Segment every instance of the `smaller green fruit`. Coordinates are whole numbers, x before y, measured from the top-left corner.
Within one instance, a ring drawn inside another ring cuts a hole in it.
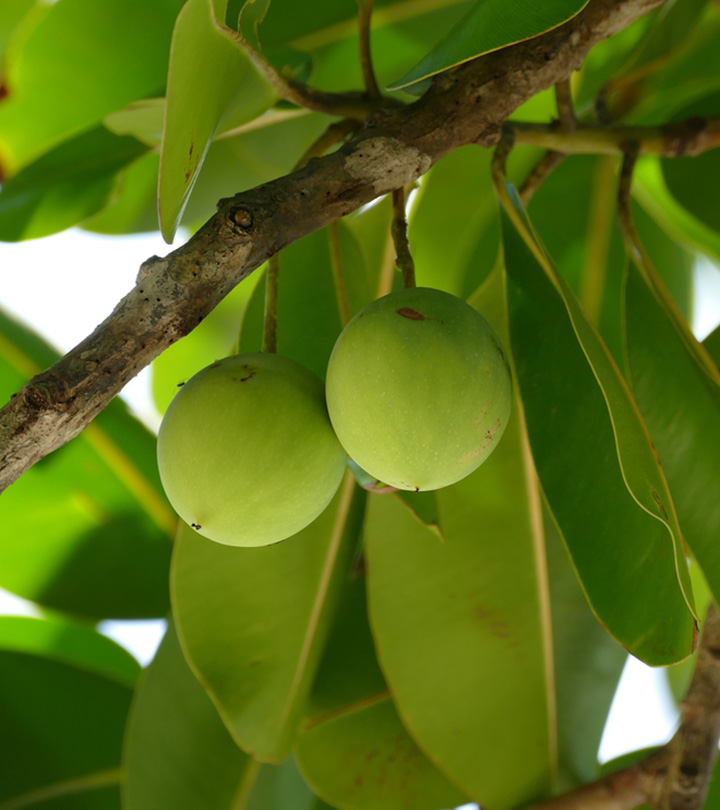
[[[200,371],[181,388],[166,412],[158,436],[158,461],[161,479],[170,502],[181,518],[211,540],[233,546],[259,546],[278,542],[302,530],[322,512],[336,492],[346,467],[346,456],[333,431],[327,414],[322,383],[313,373],[289,359],[270,353],[252,353],[225,358]]]
[[[336,433],[348,454],[358,465],[381,481],[403,490],[431,490],[447,486],[467,476],[485,460],[501,439],[511,411],[511,379],[504,352],[494,331],[479,313],[462,300],[436,289],[414,288],[393,293],[371,303],[348,323],[335,344],[328,366],[326,392],[329,414]]]

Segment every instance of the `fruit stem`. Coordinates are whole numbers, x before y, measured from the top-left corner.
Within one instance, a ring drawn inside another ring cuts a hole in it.
[[[391,230],[396,256],[396,265],[402,274],[403,288],[408,289],[416,286],[414,261],[410,251],[407,232],[406,207],[406,195],[405,188],[401,188],[392,191],[393,209],[393,220]]]
[[[277,254],[268,259],[266,275],[265,300],[262,345],[262,352],[277,353],[277,321],[279,274],[279,255]]]
[[[333,222],[327,228],[330,251],[331,264],[341,323],[343,327],[349,322],[349,308],[348,301],[339,236],[339,227],[337,222]]]
[[[379,98],[381,94],[374,72],[371,53],[370,36],[371,19],[374,0],[358,0],[359,9],[358,14],[358,26],[360,57],[361,66],[367,95],[371,98]]]

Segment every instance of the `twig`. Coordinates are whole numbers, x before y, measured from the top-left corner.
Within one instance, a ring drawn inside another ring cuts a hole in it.
[[[578,124],[573,107],[570,83],[568,78],[554,85],[555,97],[559,120],[562,127],[568,130],[575,129]]]
[[[379,98],[381,94],[375,75],[372,62],[370,38],[371,22],[374,0],[358,0],[359,7],[358,18],[360,61],[367,95],[371,98]]]
[[[407,289],[416,286],[414,261],[410,251],[407,233],[406,204],[406,195],[405,188],[399,188],[392,191],[393,211],[391,230],[396,257],[395,262],[402,275],[403,287]]]
[[[518,192],[524,204],[528,204],[541,184],[550,174],[566,157],[565,153],[554,151],[547,151],[541,157],[527,176],[519,188]]]
[[[256,69],[276,91],[280,97],[301,107],[315,111],[363,121],[368,114],[381,108],[395,108],[401,106],[401,102],[393,98],[368,95],[354,92],[339,94],[320,91],[285,76],[277,70],[263,54],[256,50],[248,40],[236,31],[228,31],[228,35],[232,37],[244,51]]]
[[[578,67],[592,46],[627,26],[663,0],[592,0],[576,17],[544,35],[472,61],[438,77],[419,103],[374,113],[348,143],[297,172],[220,202],[219,211],[187,243],[163,258],[153,257],[142,264],[135,287],[97,329],[51,368],[30,380],[0,411],[0,490],[4,489],[33,464],[77,435],[129,380],[176,340],[189,333],[238,283],[280,249],[398,187],[414,181],[450,150],[472,143],[490,146],[497,142],[503,122],[522,102],[566,77]]]
[[[628,127],[615,125],[594,127],[560,128],[551,124],[512,122],[517,144],[539,147],[568,154],[595,154],[624,155],[626,143],[635,143],[639,145],[638,155],[652,154],[668,157],[693,156],[720,146],[720,117],[706,118],[691,118],[685,121],[657,127],[644,126]]]

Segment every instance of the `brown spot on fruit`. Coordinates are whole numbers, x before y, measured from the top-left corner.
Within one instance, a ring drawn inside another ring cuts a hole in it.
[[[424,315],[411,308],[407,307],[404,307],[397,310],[397,314],[409,319],[422,321],[426,319]]]

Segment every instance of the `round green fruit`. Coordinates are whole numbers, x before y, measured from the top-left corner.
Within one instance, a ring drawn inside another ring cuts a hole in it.
[[[237,546],[260,546],[280,541],[302,530],[324,510],[339,486],[346,464],[346,455],[334,433],[328,418],[322,382],[311,372],[290,359],[267,353],[252,353],[225,358],[200,371],[180,389],[165,414],[158,436],[158,461],[161,479],[169,500],[181,518],[205,536],[219,543]]]
[[[329,362],[326,384],[328,409],[335,432],[352,460],[381,481],[403,490],[433,490],[449,485],[468,475],[484,461],[500,440],[509,418],[512,396],[510,371],[499,340],[485,319],[464,301],[436,289],[413,288],[396,292],[374,301],[350,321],[337,340]]]

